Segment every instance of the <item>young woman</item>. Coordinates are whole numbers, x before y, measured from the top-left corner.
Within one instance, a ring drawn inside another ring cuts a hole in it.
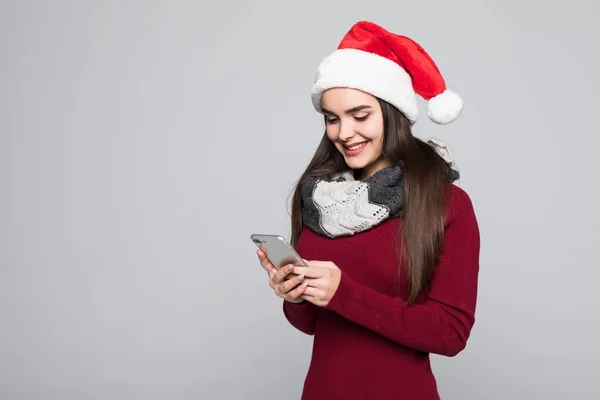
[[[314,337],[311,363],[304,384],[302,399],[439,399],[436,382],[430,366],[430,353],[453,356],[464,349],[473,326],[476,305],[480,242],[477,220],[468,194],[453,183],[459,176],[446,148],[438,141],[422,141],[412,135],[411,128],[417,119],[416,93],[428,101],[429,117],[438,124],[449,123],[458,117],[462,109],[462,99],[446,87],[438,69],[426,52],[411,39],[391,33],[372,23],[361,21],[352,27],[335,51],[320,64],[312,95],[313,105],[324,117],[326,131],[311,161],[299,181],[293,199],[291,241],[309,267],[291,266],[277,270],[260,250],[257,257],[269,275],[269,286],[282,298],[285,317],[295,328]]]

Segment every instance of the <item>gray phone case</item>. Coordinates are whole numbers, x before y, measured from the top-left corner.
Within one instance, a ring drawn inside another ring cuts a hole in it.
[[[267,257],[276,268],[280,268],[290,264],[299,265],[304,267],[308,266],[293,248],[286,239],[279,235],[259,234],[252,234],[251,238],[255,245],[265,253]]]

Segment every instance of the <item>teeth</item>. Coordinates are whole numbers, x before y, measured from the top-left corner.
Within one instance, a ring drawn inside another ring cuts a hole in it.
[[[351,150],[357,150],[361,148],[365,145],[366,145],[366,143],[362,143],[351,147],[348,148]]]

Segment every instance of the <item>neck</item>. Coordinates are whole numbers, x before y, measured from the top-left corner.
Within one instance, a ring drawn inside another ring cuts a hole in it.
[[[388,167],[392,165],[392,163],[382,157],[379,158],[379,159],[363,168],[355,171],[355,178],[362,181],[366,180],[380,170],[384,168]]]

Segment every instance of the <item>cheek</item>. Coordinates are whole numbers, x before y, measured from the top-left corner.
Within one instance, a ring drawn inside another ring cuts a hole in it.
[[[326,134],[330,141],[336,141],[338,137],[338,133],[334,127],[330,125],[326,127]]]
[[[382,142],[383,136],[383,128],[381,124],[376,122],[372,124],[370,124],[364,128],[364,135],[369,139],[373,141],[373,143],[378,144]]]

